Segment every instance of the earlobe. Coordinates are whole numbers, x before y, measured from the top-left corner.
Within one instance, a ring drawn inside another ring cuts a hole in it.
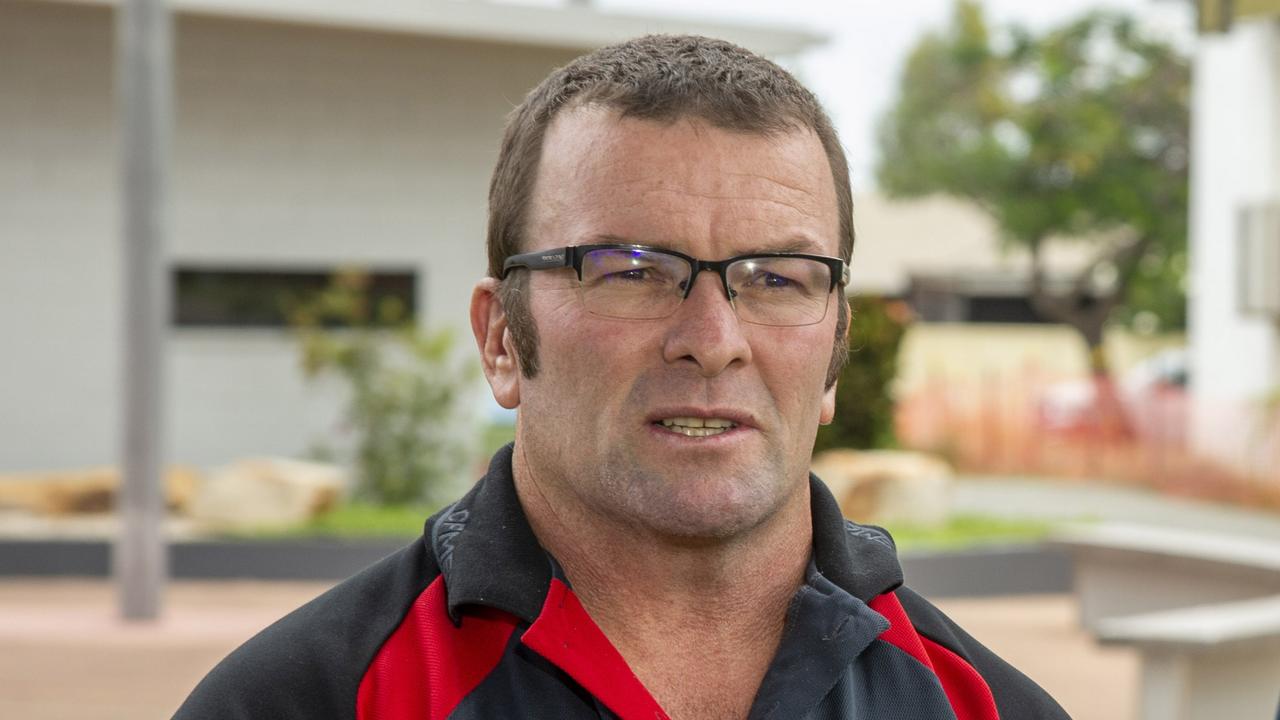
[[[833,420],[835,415],[836,405],[836,393],[837,383],[833,383],[824,393],[822,400],[820,416],[820,425],[829,425]]]
[[[473,291],[470,312],[471,324],[481,359],[482,369],[497,403],[504,408],[513,409],[519,405],[519,369],[505,314],[497,293],[498,281],[493,278],[485,278],[478,283]]]

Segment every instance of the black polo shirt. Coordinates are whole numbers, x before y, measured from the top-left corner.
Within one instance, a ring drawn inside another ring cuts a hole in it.
[[[175,716],[179,720],[262,718],[353,718],[359,720],[521,718],[654,720],[668,717],[584,609],[555,562],[538,544],[515,494],[509,445],[494,456],[488,472],[466,496],[426,521],[423,537],[281,619],[228,656],[201,682]],[[829,491],[817,478],[811,478],[814,548],[806,580],[789,605],[782,640],[754,700],[749,720],[782,720],[1067,718],[1066,713],[1039,687],[974,640],[929,603],[902,586],[902,573],[891,538],[883,530],[846,521]]]

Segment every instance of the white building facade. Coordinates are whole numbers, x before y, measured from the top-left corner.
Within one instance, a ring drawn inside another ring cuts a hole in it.
[[[506,115],[547,72],[592,47],[647,32],[693,32],[721,36],[771,56],[791,55],[820,40],[803,32],[610,16],[581,7],[543,8],[418,0],[359,3],[322,0],[176,1],[175,7],[174,110],[168,267],[266,271],[317,271],[355,265],[413,275],[418,318],[430,327],[454,327],[460,343],[471,344],[466,312],[473,283],[486,272],[484,244],[488,181]],[[0,1],[0,332],[0,472],[114,464],[119,453],[122,307],[120,222],[113,78],[114,11],[112,2]],[[334,391],[307,385],[300,372],[297,345],[286,328],[172,328],[167,336],[167,459],[206,466],[258,454],[297,455],[339,422],[340,402]]]
[[[1200,2],[1201,33],[1194,60],[1192,110],[1190,316],[1193,406],[1191,436],[1196,451],[1236,471],[1272,480],[1280,479],[1275,432],[1265,399],[1280,389],[1280,224],[1273,220],[1280,205],[1280,22],[1280,1],[1238,3],[1234,17],[1229,4],[1204,0]]]

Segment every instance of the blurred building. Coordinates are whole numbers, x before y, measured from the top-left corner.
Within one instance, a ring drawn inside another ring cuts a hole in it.
[[[169,265],[176,294],[169,338],[168,458],[199,464],[220,463],[245,454],[296,454],[337,422],[339,398],[307,387],[275,296],[318,286],[339,266],[370,267],[379,292],[404,299],[424,324],[455,327],[469,345],[467,310],[472,284],[483,275],[487,184],[506,115],[538,80],[585,49],[649,32],[694,32],[722,37],[783,59],[822,40],[797,30],[608,15],[583,6],[539,7],[433,0],[382,0],[373,4],[338,0],[175,0],[175,101]],[[114,2],[0,1],[0,333],[0,470],[19,470],[107,463],[117,458],[122,314],[120,222],[113,81]]]
[[[858,237],[854,251],[850,286],[852,294],[875,295],[907,301],[918,319],[929,323],[1046,324],[1051,322],[1033,309],[1030,299],[1030,254],[1024,249],[1004,245],[999,227],[990,215],[971,202],[941,195],[909,200],[890,199],[879,195],[865,195],[854,198],[855,225]],[[1054,290],[1073,281],[1076,274],[1091,261],[1091,246],[1087,243],[1054,243],[1048,243],[1043,259],[1048,287]]]
[[[1194,60],[1191,184],[1191,255],[1192,441],[1199,452],[1238,469],[1274,479],[1280,476],[1275,466],[1277,436],[1265,400],[1280,391],[1280,22],[1280,0],[1198,0],[1201,33]]]

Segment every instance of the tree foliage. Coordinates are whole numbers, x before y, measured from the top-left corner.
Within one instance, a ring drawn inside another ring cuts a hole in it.
[[[330,286],[316,296],[290,303],[289,317],[300,338],[302,368],[307,378],[330,374],[342,379],[350,392],[345,421],[356,436],[351,460],[356,476],[356,497],[367,502],[391,505],[434,501],[433,492],[464,469],[466,446],[459,435],[458,401],[475,374],[475,368],[458,363],[452,356],[452,335],[446,331],[428,332],[411,319],[400,301],[388,297],[375,306],[370,299],[368,274],[353,270],[337,274]]]
[[[1038,35],[1016,27],[998,35],[991,30],[977,1],[960,0],[947,30],[924,37],[911,53],[902,76],[898,101],[881,123],[879,138],[881,160],[877,170],[880,187],[893,197],[944,193],[974,201],[994,217],[1007,243],[1029,249],[1033,267],[1029,281],[1032,302],[1041,314],[1071,326],[1081,333],[1093,352],[1095,371],[1106,371],[1100,351],[1103,328],[1109,319],[1130,320],[1140,313],[1169,329],[1184,324],[1189,142],[1189,68],[1187,60],[1170,44],[1145,36],[1129,16],[1096,11],[1064,26]],[[1096,259],[1071,280],[1068,291],[1054,290],[1042,265],[1046,246],[1059,242],[1092,242]]]

